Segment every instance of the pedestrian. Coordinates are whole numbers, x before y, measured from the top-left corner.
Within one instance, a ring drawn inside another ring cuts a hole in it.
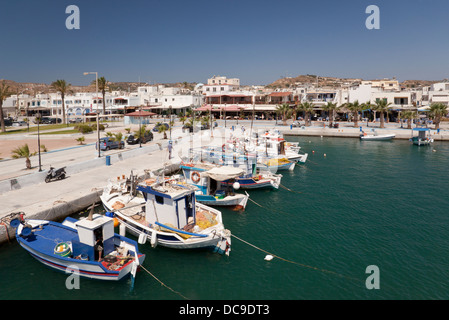
[[[173,158],[171,157],[172,151],[172,142],[170,139],[168,146],[169,155],[169,159]]]

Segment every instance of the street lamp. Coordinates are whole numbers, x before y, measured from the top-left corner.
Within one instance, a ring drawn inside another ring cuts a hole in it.
[[[101,157],[100,140],[99,122],[98,105],[98,72],[85,72],[82,74],[86,75],[91,74],[95,74],[96,76],[96,111],[97,117],[96,121],[97,125],[97,135],[98,155],[99,159]]]
[[[42,171],[41,164],[41,159],[40,136],[40,131],[39,127],[41,118],[41,114],[39,113],[37,113],[36,118],[37,122],[38,134],[38,152],[39,166],[39,170],[37,171],[41,172]]]

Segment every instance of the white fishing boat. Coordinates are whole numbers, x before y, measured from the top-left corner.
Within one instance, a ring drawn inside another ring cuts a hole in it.
[[[228,186],[223,186],[220,182],[228,180],[234,180],[245,173],[242,169],[228,166],[220,166],[212,164],[202,163],[197,163],[195,164],[184,164],[180,166],[183,171],[183,176],[186,182],[187,183],[195,186],[199,189],[195,192],[196,200],[206,205],[215,206],[231,206],[240,210],[245,209],[249,196],[247,193],[243,194],[234,192],[235,190],[240,188],[240,184],[235,182]]]
[[[210,249],[221,254],[229,255],[231,242],[231,232],[224,228],[221,212],[195,201],[195,195],[196,187],[185,184],[180,184],[176,181],[165,179],[161,182],[154,179],[148,179],[138,184],[136,190],[141,192],[143,198],[117,192],[102,195],[101,199],[106,210],[114,213],[115,217],[120,221],[121,233],[127,230],[137,237],[140,244],[149,241],[153,247],[157,245],[177,249]]]
[[[361,136],[360,134],[360,139],[366,141],[377,141],[392,140],[395,136],[395,134],[377,134],[379,133],[375,130],[371,130],[373,131],[373,134],[368,134],[365,132],[363,130]]]

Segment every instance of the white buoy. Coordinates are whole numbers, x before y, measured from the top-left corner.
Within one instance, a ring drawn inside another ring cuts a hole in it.
[[[271,261],[274,257],[271,255],[266,255],[264,259],[264,260],[269,261]]]
[[[233,184],[233,188],[236,190],[238,190],[240,187],[240,183],[238,182],[234,182]]]
[[[151,245],[154,249],[157,245],[157,235],[155,231],[153,231],[151,237]]]
[[[147,237],[145,233],[140,233],[139,237],[138,238],[138,243],[141,244],[145,244],[146,242]]]
[[[126,234],[126,227],[122,222],[119,227],[119,234],[124,237]]]

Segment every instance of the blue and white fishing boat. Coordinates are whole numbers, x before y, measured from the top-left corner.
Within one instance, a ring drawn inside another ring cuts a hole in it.
[[[106,210],[114,212],[115,217],[119,220],[121,233],[127,230],[137,237],[139,245],[149,241],[153,247],[158,245],[176,249],[210,249],[221,254],[229,255],[231,248],[231,232],[224,228],[221,212],[195,201],[195,195],[196,187],[186,184],[182,184],[174,179],[164,178],[159,181],[155,179],[148,179],[137,185],[137,191],[141,192],[143,198],[117,192],[105,193],[100,197]]]
[[[223,152],[220,147],[208,147],[197,150],[190,150],[190,159],[196,159],[196,161],[182,163],[186,166],[194,166],[193,163],[197,163],[199,162],[216,164],[229,167],[238,168],[243,170],[243,174],[235,179],[230,179],[221,181],[222,186],[231,187],[236,183],[241,189],[272,188],[278,189],[281,181],[282,175],[273,173],[267,170],[259,170],[257,166],[257,159],[256,155],[251,153],[227,152]]]
[[[235,190],[240,188],[238,181],[226,187],[221,184],[222,181],[235,179],[244,174],[244,170],[228,166],[221,166],[204,163],[198,163],[189,165],[185,164],[181,166],[186,183],[196,186],[198,189],[195,193],[196,200],[201,203],[212,206],[230,206],[240,210],[245,209],[249,196],[247,193],[243,194],[235,193]]]
[[[83,277],[104,280],[119,280],[130,274],[135,277],[137,267],[145,260],[145,255],[139,252],[137,242],[114,233],[114,224],[112,218],[96,214],[91,212],[89,217],[79,220],[68,217],[61,223],[51,221],[30,219],[24,220],[17,218],[11,221],[11,226],[17,228],[16,235],[18,243],[35,258],[46,266],[60,271],[73,270]]]

